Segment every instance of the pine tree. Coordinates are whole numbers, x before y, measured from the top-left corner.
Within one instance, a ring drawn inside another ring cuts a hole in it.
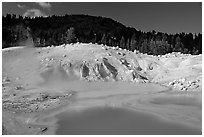
[[[128,39],[126,44],[126,48],[127,50],[131,50],[130,47],[130,40]]]
[[[101,41],[102,44],[106,44],[106,34],[103,34]]]
[[[175,46],[174,51],[178,52],[182,52],[184,47],[183,46],[182,41],[181,43],[181,38],[179,36],[176,38],[176,42]]]
[[[175,34],[168,34],[154,31],[150,32],[146,32],[138,31],[133,28],[127,27],[113,20],[100,17],[93,17],[86,15],[79,15],[51,16],[46,18],[40,17],[33,18],[20,16],[18,17],[15,15],[8,14],[2,17],[2,47],[4,48],[13,46],[24,45],[32,45],[32,39],[36,46],[48,46],[52,44],[56,46],[65,43],[71,43],[77,41],[89,43],[91,42],[95,43],[97,42],[107,44],[111,46],[119,46],[122,48],[126,48],[133,51],[134,49],[140,50],[149,54],[164,54],[168,52],[177,51],[185,53],[198,54],[202,54],[202,34],[198,34],[194,35],[191,33],[187,34],[183,33]],[[79,37],[76,40],[76,34]],[[26,28],[29,26],[30,30]],[[67,31],[67,27],[70,28]],[[144,41],[147,40],[147,42]]]
[[[76,42],[75,30],[72,26],[71,28],[67,30],[65,37],[65,43],[67,44]]]
[[[135,50],[137,41],[136,40],[136,34],[134,33],[131,38],[130,45],[130,50],[133,51]]]
[[[126,45],[125,44],[125,39],[123,35],[120,41],[120,47],[124,49]]]

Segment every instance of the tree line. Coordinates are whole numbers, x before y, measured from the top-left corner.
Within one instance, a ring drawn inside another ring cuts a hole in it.
[[[125,49],[133,51],[138,50],[143,53],[154,55],[162,55],[167,53],[176,52],[181,52],[185,54],[202,54],[202,34],[183,33],[170,34],[159,32],[154,31],[144,32],[131,27],[127,27],[120,23],[109,18],[92,16],[86,15],[72,15],[56,16],[56,15],[45,17],[33,17],[35,18],[27,17],[17,16],[13,14],[7,14],[6,16],[2,16],[2,48],[22,45],[23,42],[29,40],[34,46],[39,47],[51,46],[52,45],[57,46],[62,44],[75,43],[75,42],[92,43],[105,44],[109,46],[119,47]]]

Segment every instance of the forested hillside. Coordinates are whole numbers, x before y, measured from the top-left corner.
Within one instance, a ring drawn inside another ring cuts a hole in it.
[[[109,18],[102,17],[98,17],[86,15],[68,15],[60,16],[38,17],[32,18],[13,15],[8,14],[2,17],[2,33],[3,38],[2,47],[5,48],[13,46],[19,46],[32,44],[37,47],[50,46],[52,45],[57,46],[63,44],[79,42],[88,43],[92,43],[105,44],[109,46],[117,46],[121,48],[133,51],[138,50],[143,53],[158,55],[164,54],[172,52],[179,52],[193,54],[202,54],[202,34],[183,33],[175,34],[170,34],[159,32],[154,31],[146,32],[141,31],[131,27],[127,27],[120,23]]]

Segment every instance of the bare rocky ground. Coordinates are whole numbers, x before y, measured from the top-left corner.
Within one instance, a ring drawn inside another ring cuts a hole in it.
[[[104,45],[88,44],[76,43],[78,44],[62,45],[58,47],[34,48],[16,48],[4,49],[2,52],[2,91],[2,134],[54,134],[50,129],[56,129],[55,124],[51,123],[57,119],[52,118],[55,114],[67,109],[78,108],[84,108],[96,105],[101,105],[120,106],[127,107],[160,115],[166,119],[170,119],[176,121],[180,121],[201,128],[202,118],[202,55],[185,55],[178,53],[173,53],[161,56],[154,56],[138,53],[137,51],[131,52],[115,47],[111,48]],[[49,119],[46,123],[44,119]]]

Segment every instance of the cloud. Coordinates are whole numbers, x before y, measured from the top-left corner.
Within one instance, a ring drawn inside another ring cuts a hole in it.
[[[47,15],[40,10],[38,9],[29,9],[23,14],[24,18],[25,16],[30,17],[37,17],[42,16],[46,17]]]
[[[48,9],[50,9],[52,7],[50,3],[48,2],[36,2],[37,4],[43,8]]]
[[[17,7],[23,9],[27,7],[25,5],[17,4]]]

